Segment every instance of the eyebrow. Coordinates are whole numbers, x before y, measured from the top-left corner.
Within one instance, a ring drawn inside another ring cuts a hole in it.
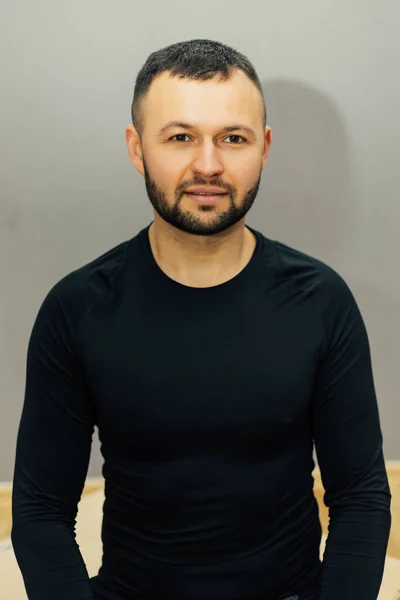
[[[257,138],[256,132],[251,128],[242,124],[236,124],[232,125],[229,125],[221,129],[221,133],[226,133],[234,131],[239,130],[245,131],[247,134],[255,139]],[[169,121],[159,132],[157,137],[161,137],[163,133],[165,133],[168,129],[176,127],[176,128],[191,129],[195,129],[195,126],[191,124],[179,121]]]

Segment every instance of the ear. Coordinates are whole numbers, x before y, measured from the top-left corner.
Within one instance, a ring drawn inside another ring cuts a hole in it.
[[[126,142],[130,159],[132,163],[140,174],[144,177],[144,167],[143,162],[142,149],[140,137],[136,129],[133,125],[128,125],[126,129],[125,134]]]
[[[264,144],[264,149],[262,163],[262,170],[263,170],[267,162],[270,147],[272,143],[272,133],[271,128],[267,126],[265,129]]]

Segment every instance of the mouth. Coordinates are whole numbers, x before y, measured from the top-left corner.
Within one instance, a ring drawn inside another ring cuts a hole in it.
[[[228,193],[221,192],[223,193],[201,193],[185,192],[186,195],[188,195],[198,202],[209,202],[215,202],[220,199],[228,195],[226,194]]]

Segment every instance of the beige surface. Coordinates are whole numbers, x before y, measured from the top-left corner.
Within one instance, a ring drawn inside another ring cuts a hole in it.
[[[387,550],[387,554],[392,557],[400,559],[400,461],[386,461],[386,465],[390,487],[392,495],[391,509],[392,519],[392,523],[389,541]],[[329,518],[328,509],[323,502],[324,490],[321,480],[319,469],[315,469],[313,473],[314,479],[314,494],[318,502],[320,517],[322,528],[324,534],[328,534],[328,528]]]
[[[400,559],[400,461],[387,461],[386,464],[392,496],[392,525],[387,552],[389,555]],[[0,484],[0,540],[10,535],[11,529],[11,497],[10,484]],[[314,487],[314,493],[318,503],[321,524],[323,533],[327,534],[329,521],[328,510],[324,503],[324,492],[319,471],[316,468],[313,474],[315,482]],[[87,478],[83,494],[84,495],[103,488],[104,482],[102,478]]]
[[[386,463],[389,481],[392,493],[392,504],[391,508],[392,516],[392,526],[388,545],[387,554],[393,557],[400,559],[400,461],[387,461]],[[0,484],[0,540],[10,535],[11,527],[11,497],[10,484]],[[313,473],[315,482],[314,489],[314,493],[319,505],[320,519],[322,527],[323,533],[327,534],[329,521],[328,510],[323,501],[324,490],[322,484],[320,474],[317,467]],[[103,488],[104,483],[102,478],[88,478],[86,481],[83,495]]]
[[[85,496],[81,501],[79,505],[76,530],[77,536],[77,541],[84,559],[90,576],[97,574],[101,562],[102,554],[102,548],[100,535],[102,515],[102,509],[104,497],[103,490],[100,490]],[[3,540],[0,544],[0,600],[27,600],[22,578],[17,564],[14,555],[9,539]]]
[[[0,483],[0,541],[10,536],[12,520],[11,501],[11,483]],[[99,489],[103,489],[104,485],[103,478],[88,478],[86,481],[82,496],[83,497]]]
[[[98,572],[102,556],[102,549],[100,533],[101,529],[102,511],[104,497],[103,490],[100,489],[84,497],[80,503],[77,521],[77,540],[90,576],[94,575]],[[0,543],[0,600],[27,600],[22,578],[15,560],[11,545],[7,539]],[[386,560],[385,572],[380,594],[378,600],[398,600],[400,596],[400,560],[388,556]],[[323,551],[325,540],[325,535],[321,542],[321,558]]]

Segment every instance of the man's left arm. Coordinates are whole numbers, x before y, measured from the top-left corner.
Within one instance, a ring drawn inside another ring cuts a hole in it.
[[[385,465],[382,446],[383,442],[373,376],[368,336],[360,311],[352,294],[346,283],[337,274],[330,282],[327,302],[322,316],[326,335],[325,346],[317,377],[313,406],[313,433],[318,461],[325,490],[324,502],[329,509],[329,529],[323,563],[320,595],[318,600],[376,600],[381,584],[391,523],[390,503],[391,497]]]

